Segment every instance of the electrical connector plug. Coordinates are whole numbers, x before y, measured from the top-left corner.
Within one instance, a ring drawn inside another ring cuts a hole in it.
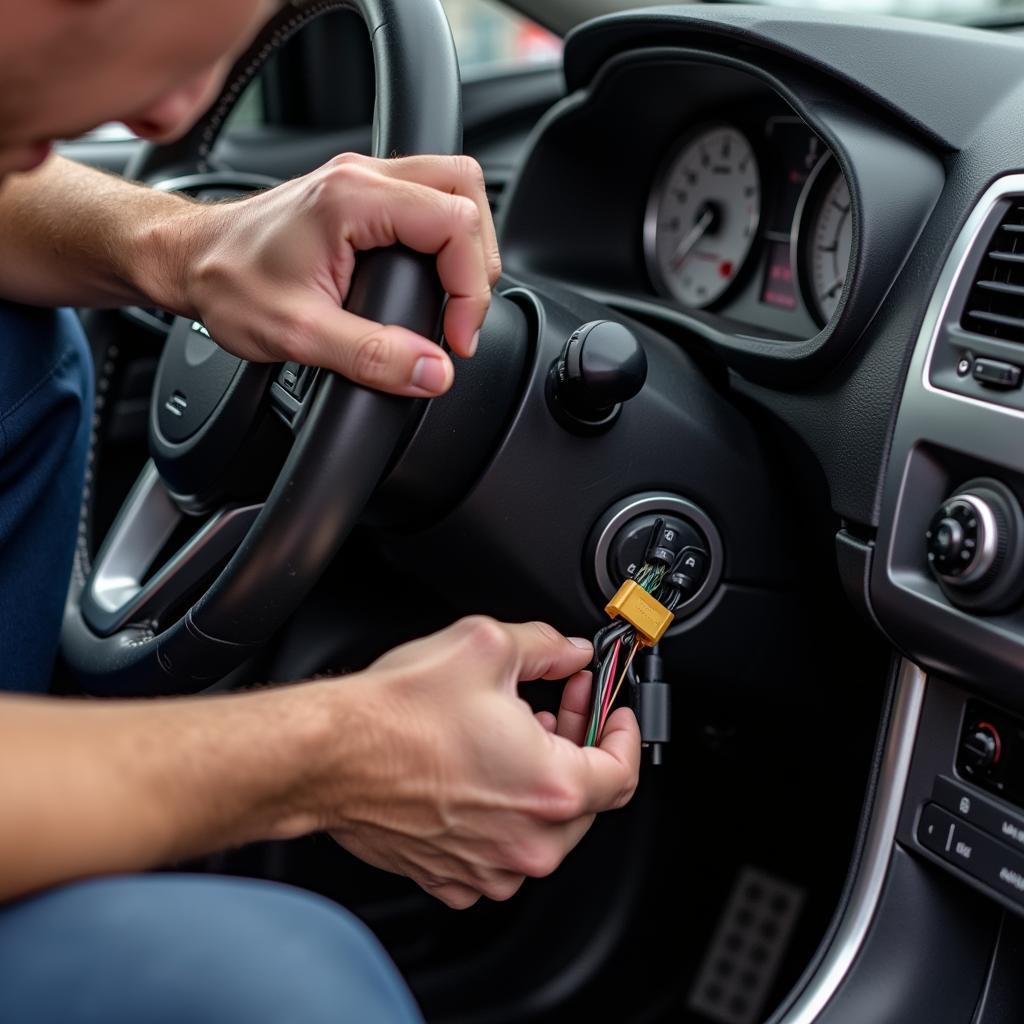
[[[643,643],[650,647],[658,643],[674,619],[674,613],[663,605],[634,580],[626,580],[604,609],[611,619],[621,617],[634,627]]]

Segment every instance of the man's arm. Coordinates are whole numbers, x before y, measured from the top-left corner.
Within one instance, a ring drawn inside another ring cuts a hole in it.
[[[566,688],[559,717],[533,716],[515,690],[520,679],[562,678],[578,671],[590,658],[589,644],[569,641],[542,624],[506,625],[476,617],[390,653],[365,672],[347,677],[240,695],[131,702],[99,702],[46,698],[0,697],[0,901],[87,875],[139,870],[261,839],[293,837],[323,828],[364,861],[407,875],[451,906],[468,906],[481,896],[510,897],[526,875],[549,874],[585,832],[596,812],[626,803],[636,784],[639,756],[638,728],[629,710],[613,715],[600,749],[580,747],[591,681],[579,672]]]
[[[466,157],[415,157],[384,162],[347,153],[308,175],[244,200],[206,205],[149,189],[56,157],[32,174],[12,177],[0,187],[0,297],[36,305],[114,306],[139,303],[203,320],[219,344],[243,358],[273,362],[290,360],[327,367],[374,388],[416,397],[442,393],[453,382],[452,362],[434,343],[400,327],[374,323],[343,310],[357,252],[401,243],[422,253],[436,254],[440,280],[449,297],[444,323],[446,338],[456,355],[471,356],[501,267],[480,166]]]
[[[193,203],[181,195],[158,192],[59,157],[53,157],[33,174],[11,176],[0,189],[0,292],[6,299],[41,306],[115,307],[123,305],[152,304],[160,282],[172,269],[161,262],[171,256],[168,247],[158,248],[152,234],[188,214]]]

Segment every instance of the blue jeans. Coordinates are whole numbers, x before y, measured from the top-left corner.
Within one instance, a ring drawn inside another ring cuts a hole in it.
[[[45,692],[50,684],[76,540],[93,403],[92,362],[84,334],[76,317],[69,311],[42,310],[0,303],[0,572],[0,689]]]
[[[396,970],[368,930],[338,906],[303,891],[269,883],[203,876],[155,875],[105,879],[69,885],[0,908],[0,1024],[327,1024],[410,1024],[422,1018]],[[74,314],[0,304],[0,689],[46,692],[49,688],[76,539],[93,404],[92,361],[82,329]]]
[[[249,880],[179,875],[156,875],[82,882],[0,909],[0,1023],[7,1024],[413,1024],[422,1020],[396,970],[368,930],[352,916],[326,900],[287,886]]]

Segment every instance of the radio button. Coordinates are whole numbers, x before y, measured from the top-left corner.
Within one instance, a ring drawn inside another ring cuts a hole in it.
[[[950,814],[935,804],[927,804],[921,812],[916,836],[920,844],[946,862],[1020,906],[1024,907],[1024,855],[1006,847],[1000,842]]]
[[[1024,816],[1005,809],[987,796],[971,791],[947,777],[941,776],[935,779],[932,798],[938,804],[1001,841],[1024,851]]]

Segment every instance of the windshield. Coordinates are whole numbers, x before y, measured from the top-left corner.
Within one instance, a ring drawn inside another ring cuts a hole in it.
[[[883,14],[975,25],[1014,23],[1024,21],[1024,0],[941,0],[753,0],[768,6],[783,6],[824,11],[836,11]]]

